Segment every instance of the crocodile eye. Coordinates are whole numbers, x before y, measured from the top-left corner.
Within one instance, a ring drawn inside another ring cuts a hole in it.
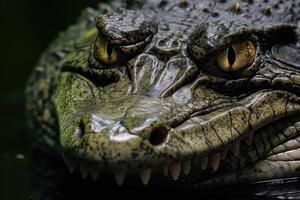
[[[98,35],[94,44],[94,53],[93,51],[94,56],[96,59],[104,64],[110,65],[116,63],[118,60],[118,54],[111,43],[105,38],[99,34]]]
[[[244,41],[246,42],[238,43],[234,44],[218,55],[217,60],[217,64],[219,68],[223,71],[227,72],[236,71],[249,67],[254,61],[256,53],[256,49],[254,45],[251,41]]]

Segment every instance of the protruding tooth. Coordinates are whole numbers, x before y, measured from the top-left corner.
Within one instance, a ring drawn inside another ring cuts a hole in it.
[[[170,168],[170,173],[173,180],[176,181],[178,178],[180,174],[181,170],[181,163],[175,163],[171,165]]]
[[[80,166],[80,171],[83,178],[86,179],[87,175],[88,177],[89,171],[86,164],[84,163],[80,163],[79,168]]]
[[[147,185],[151,177],[151,169],[144,169],[140,171],[140,176],[142,181],[144,185]]]
[[[69,169],[70,173],[73,173],[74,172],[76,168],[76,164],[75,160],[71,159],[70,157],[64,154],[62,154],[63,158],[63,159],[65,163]]]
[[[90,171],[91,177],[94,179],[92,180],[97,180],[97,179],[99,175],[102,170],[102,166],[96,165],[94,167],[93,165],[90,169]]]
[[[212,155],[209,157],[209,164],[212,168],[214,172],[215,171],[218,169],[220,161],[220,154],[218,153],[216,153]]]
[[[250,133],[246,138],[245,140],[247,145],[249,146],[252,145],[253,141],[253,133]]]
[[[166,165],[163,169],[164,176],[168,176],[168,169],[169,169]]]
[[[208,162],[208,157],[206,156],[202,158],[201,158],[200,162],[201,166],[201,169],[204,170],[206,169]]]
[[[121,171],[117,172],[114,172],[114,176],[117,184],[118,186],[122,186],[125,179],[126,173],[124,172],[119,172]]]
[[[239,156],[240,148],[240,143],[241,142],[237,141],[235,143],[234,142],[230,148],[234,155],[237,157]]]
[[[183,172],[186,176],[187,175],[190,173],[191,167],[191,161],[188,161],[184,162],[182,168],[183,168]]]

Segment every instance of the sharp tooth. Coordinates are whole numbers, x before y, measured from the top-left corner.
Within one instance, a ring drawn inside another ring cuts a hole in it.
[[[142,181],[144,185],[147,185],[151,177],[151,169],[144,169],[140,171],[140,176]]]
[[[208,157],[206,156],[202,158],[201,158],[200,162],[201,166],[201,169],[204,170],[206,169],[208,162]]]
[[[164,176],[168,176],[168,167],[167,166],[163,168],[163,170]]]
[[[87,165],[84,163],[80,163],[80,166],[79,164],[81,174],[84,179],[88,176],[89,171]]]
[[[216,171],[218,169],[220,161],[220,154],[218,153],[216,153],[212,155],[209,157],[209,163],[213,170],[214,171]]]
[[[97,179],[99,175],[102,170],[102,166],[98,165],[95,165],[91,167],[90,170],[91,178],[92,176],[93,180],[97,180]]]
[[[64,161],[68,168],[71,174],[72,173],[74,172],[76,168],[76,164],[75,160],[74,160],[68,156],[64,154],[62,154],[63,158]]]
[[[247,145],[249,146],[252,145],[253,141],[253,133],[250,133],[246,138],[245,140]]]
[[[174,163],[174,164],[170,166],[170,173],[173,180],[176,181],[178,178],[180,174],[181,168],[181,163]]]
[[[114,172],[114,176],[117,184],[118,186],[122,186],[123,183],[125,179],[126,174],[124,173],[126,172]]]
[[[188,161],[184,162],[182,168],[183,168],[183,172],[186,176],[187,175],[190,173],[191,167],[191,161]]]
[[[240,148],[240,143],[241,142],[237,141],[233,144],[232,144],[231,148],[230,146],[232,153],[233,151],[233,153],[237,158],[239,156]]]

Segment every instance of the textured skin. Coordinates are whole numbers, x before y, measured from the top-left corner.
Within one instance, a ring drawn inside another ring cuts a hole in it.
[[[299,37],[300,15],[300,2],[296,0],[280,1],[225,0],[205,1],[152,0],[147,2],[139,1],[130,1],[119,6],[128,7],[120,10],[101,3],[98,10],[86,10],[77,23],[59,36],[42,56],[40,63],[31,77],[27,91],[29,120],[34,134],[35,144],[46,151],[57,155],[64,154],[66,161],[71,168],[74,163],[80,164],[81,172],[92,171],[91,174],[102,169],[107,173],[113,172],[124,172],[134,174],[141,170],[150,168],[159,175],[163,168],[171,166],[171,173],[175,163],[183,163],[182,168],[186,172],[191,162],[191,173],[181,173],[177,184],[193,187],[200,187],[249,182],[300,175],[300,121],[299,117],[300,67],[300,42]],[[222,72],[216,65],[216,56],[230,45],[246,40],[251,40],[257,45],[257,54],[254,63],[246,69],[235,72]],[[119,53],[119,63],[109,66],[102,64],[93,57],[93,44],[98,31],[109,41]],[[218,169],[213,169],[220,152],[222,158]],[[201,169],[199,162],[208,159],[208,167]],[[232,148],[240,144],[239,155]],[[252,134],[253,142],[249,142]]]

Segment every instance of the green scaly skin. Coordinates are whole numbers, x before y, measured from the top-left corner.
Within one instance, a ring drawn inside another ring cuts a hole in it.
[[[125,172],[129,176],[140,172],[144,183],[148,182],[150,173],[159,174],[165,171],[171,179],[179,179],[174,183],[182,186],[203,188],[228,184],[245,183],[300,175],[300,97],[300,42],[299,38],[300,4],[298,0],[280,1],[240,1],[153,0],[149,1],[129,1],[125,3],[115,3],[115,6],[100,4],[98,9],[87,9],[78,22],[58,37],[43,55],[29,82],[27,90],[27,104],[29,119],[36,146],[51,154],[64,156],[65,161],[72,172],[78,164],[84,177],[90,174],[95,180],[100,173],[114,173],[118,183],[122,184]],[[216,63],[217,55],[231,45],[248,39],[255,43],[257,50],[254,63],[245,69],[234,72],[225,72],[219,69]],[[118,63],[111,65],[105,65],[93,57],[93,45],[98,33],[108,40],[119,55]],[[115,9],[122,6],[127,9]]]

